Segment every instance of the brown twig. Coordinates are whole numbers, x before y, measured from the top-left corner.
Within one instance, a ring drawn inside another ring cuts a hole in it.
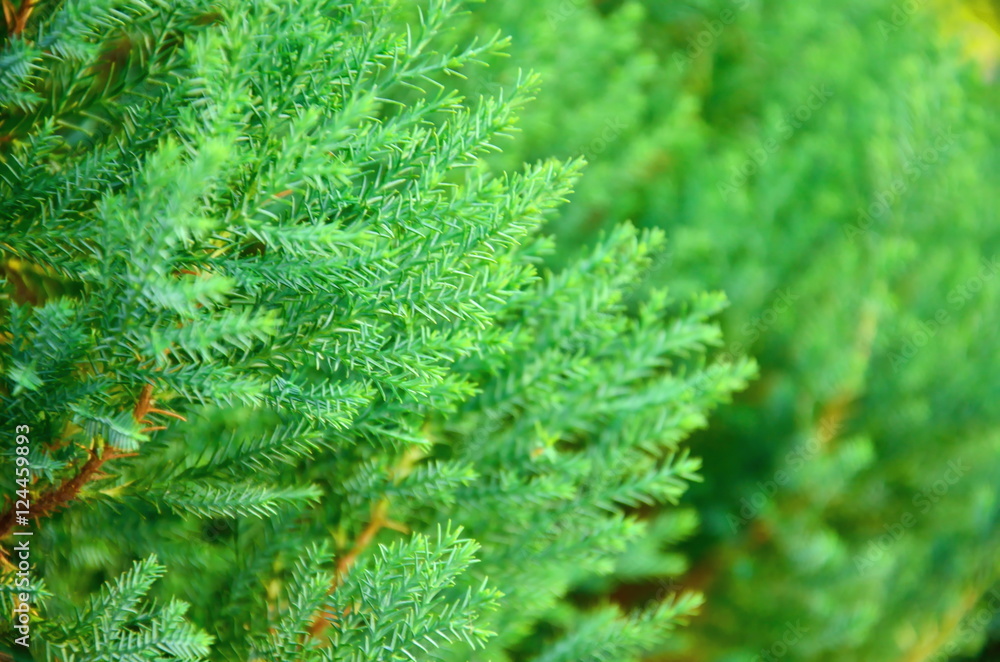
[[[8,35],[16,35],[21,33],[25,28],[28,20],[36,4],[36,0],[23,0],[18,8],[15,9],[11,0],[2,0],[2,7]]]
[[[47,491],[33,504],[27,517],[31,519],[38,519],[49,515],[64,507],[78,496],[84,485],[91,481],[105,476],[100,471],[105,463],[115,459],[134,456],[134,453],[126,453],[109,444],[105,444],[102,450],[88,449],[89,456],[87,460],[74,475],[66,478],[57,488]],[[135,420],[148,426],[143,432],[166,429],[162,426],[154,426],[144,419],[150,414],[162,414],[185,420],[181,415],[154,408],[152,396],[152,385],[146,384],[141,391],[133,412]],[[15,503],[0,516],[0,540],[10,534],[16,522]]]
[[[341,584],[362,553],[370,546],[379,532],[385,528],[409,534],[409,529],[402,523],[388,519],[389,505],[388,498],[382,498],[372,508],[372,514],[369,522],[359,535],[351,549],[337,560],[335,573],[328,592],[332,594]],[[418,462],[424,455],[425,451],[417,447],[412,447],[404,453],[397,464],[389,473],[389,478],[396,483],[410,474]],[[331,618],[336,618],[335,615],[322,612],[314,618],[309,628],[309,636],[319,639],[331,624]],[[344,613],[345,616],[351,611],[349,606]]]
[[[351,549],[337,561],[335,574],[329,589],[329,593],[333,593],[340,585],[361,554],[368,548],[380,530],[388,524],[388,500],[382,499],[373,509],[372,518],[358,537]],[[330,619],[330,614],[320,613],[314,620],[309,629],[310,635],[318,639],[331,624]]]
[[[181,415],[176,413],[153,407],[152,390],[152,386],[148,384],[143,387],[133,413],[134,420],[147,426],[141,430],[144,433],[168,429],[164,425],[155,425],[146,419],[149,414],[156,414],[169,416],[187,423],[187,419]]]
[[[349,552],[338,560],[335,580],[338,584],[356,562],[359,556],[371,543],[375,536],[385,525],[387,521],[388,501],[382,499],[373,510],[373,518],[359,536],[355,544]]]
[[[110,460],[131,455],[124,453],[112,446],[106,445],[101,453],[93,449],[89,450],[90,456],[81,469],[73,476],[66,478],[59,487],[43,494],[41,498],[34,502],[27,517],[31,519],[38,519],[51,514],[75,499],[84,485],[95,478],[104,463]],[[5,537],[12,531],[15,521],[15,509],[12,507],[0,517],[0,539]]]
[[[137,422],[141,422],[149,412],[152,405],[152,384],[146,384],[141,391],[133,412],[133,417]]]

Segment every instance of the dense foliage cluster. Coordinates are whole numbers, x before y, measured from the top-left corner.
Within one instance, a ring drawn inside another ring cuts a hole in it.
[[[613,569],[626,548],[648,529],[634,509],[676,501],[700,469],[681,441],[754,372],[750,360],[711,362],[705,349],[721,342],[711,318],[723,308],[722,296],[635,289],[664,245],[663,233],[619,225],[554,273],[540,266],[553,247],[538,229],[569,194],[580,163],[544,161],[497,176],[481,159],[505,136],[536,81],[523,75],[502,93],[461,97],[454,81],[504,45],[494,39],[463,45],[444,29],[456,21],[453,2],[219,0],[5,1],[0,78],[0,428],[3,434],[0,608],[10,615],[30,593],[30,653],[14,641],[25,633],[0,620],[0,638],[11,653],[37,660],[538,660],[638,660],[698,607],[699,596],[668,591],[636,610],[566,598],[570,588]],[[18,531],[32,531],[32,568],[25,588],[12,549]],[[16,490],[30,491],[29,526],[16,519]],[[675,512],[674,530],[692,525]]]
[[[706,287],[723,289],[734,303],[723,316],[727,355],[758,357],[762,377],[692,443],[706,459],[705,483],[693,489],[691,503],[702,519],[702,532],[686,546],[693,568],[675,583],[706,590],[707,606],[683,636],[687,650],[662,659],[720,662],[766,659],[869,662],[935,660],[976,653],[991,636],[1000,639],[996,583],[1000,577],[1000,407],[1000,359],[996,351],[1000,321],[1000,222],[996,64],[995,3],[969,3],[994,45],[977,53],[982,69],[939,33],[940,8],[948,36],[959,32],[953,3],[840,0],[834,3],[701,0],[695,2],[534,0],[480,5],[467,29],[516,34],[510,66],[496,80],[511,79],[524,61],[537,68],[547,84],[523,117],[524,134],[495,161],[502,166],[541,155],[586,153],[591,162],[576,194],[552,226],[563,248],[557,258],[623,219],[666,230],[669,242],[648,282],[684,292]],[[657,546],[648,539],[629,551],[617,594],[644,597],[663,579],[644,565]]]

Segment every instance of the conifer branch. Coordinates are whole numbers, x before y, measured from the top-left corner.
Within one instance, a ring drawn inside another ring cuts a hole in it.
[[[76,498],[85,484],[104,475],[99,472],[105,463],[112,460],[137,455],[124,452],[107,442],[101,450],[88,449],[89,456],[87,460],[74,475],[68,477],[56,488],[45,492],[33,505],[28,516],[29,519],[40,519],[55,512]],[[152,408],[152,385],[148,384],[143,387],[132,414],[140,424],[147,414],[154,412],[173,414]],[[0,539],[7,537],[11,532],[16,521],[14,504],[0,517]],[[184,421],[180,415],[172,414]]]
[[[94,478],[106,461],[123,456],[113,446],[107,445],[99,452],[93,448],[89,450],[90,456],[86,462],[75,475],[65,479],[58,488],[47,492],[33,505],[28,516],[31,519],[38,519],[49,515],[65,505],[76,497],[83,486]],[[0,517],[0,539],[5,538],[13,528],[15,520],[15,513],[13,505]]]
[[[368,548],[376,536],[389,522],[387,517],[389,504],[387,499],[382,499],[373,509],[372,518],[358,537],[351,549],[337,561],[335,574],[329,588],[329,593],[333,593],[340,585],[361,554]],[[322,612],[314,620],[309,629],[310,635],[318,639],[331,624],[326,613]]]
[[[341,584],[362,553],[369,547],[379,532],[384,528],[400,531],[406,530],[406,525],[388,518],[389,498],[382,498],[373,506],[371,518],[349,551],[337,560],[335,573],[328,592],[332,594]],[[411,447],[399,460],[395,467],[389,473],[390,479],[398,482],[412,473],[417,463],[423,455],[423,450],[418,447]],[[309,634],[318,639],[330,624],[326,614],[321,612],[310,625]]]
[[[382,498],[372,507],[372,515],[368,523],[362,531],[349,551],[338,559],[334,576],[327,593],[332,594],[341,584],[362,553],[369,547],[379,532],[384,528],[400,531],[407,531],[406,525],[388,518],[389,498]],[[420,448],[412,448],[403,455],[398,464],[390,473],[390,477],[400,480],[411,473],[416,463],[422,455]],[[314,618],[309,628],[309,635],[318,639],[331,624],[326,613],[322,612]]]
[[[46,526],[81,546],[45,573],[54,594],[78,598],[91,588],[78,563],[111,570],[141,549],[158,553],[106,587],[75,614],[62,599],[44,614],[46,655],[85,658],[316,660],[455,659],[460,650],[483,649],[482,659],[501,659],[564,597],[571,577],[608,568],[641,528],[623,509],[676,499],[697,468],[678,446],[710,408],[749,377],[747,365],[699,367],[707,345],[718,344],[718,298],[707,298],[683,313],[664,297],[637,320],[626,306],[663,238],[624,227],[602,240],[592,256],[553,275],[538,268],[552,244],[538,233],[570,193],[581,163],[548,161],[500,178],[477,166],[510,130],[536,79],[519,76],[512,95],[466,102],[452,74],[497,52],[498,39],[457,48],[443,33],[460,1],[404,2],[222,3],[217,29],[202,19],[217,6],[204,0],[70,4],[0,0],[9,22],[31,10],[32,33],[52,36],[48,46],[10,38],[11,73],[0,84],[0,125],[14,137],[0,169],[0,208],[14,223],[0,229],[0,244],[21,264],[10,305],[0,306],[0,391],[22,411],[38,412],[56,430],[80,422],[84,446],[70,457],[41,442],[30,460],[47,481],[35,494],[36,517],[56,511],[95,491],[105,473],[120,473],[108,495],[129,493],[134,509],[81,508],[82,519],[53,517]],[[596,638],[583,631],[574,641],[614,653],[649,648],[673,618],[606,611]],[[155,606],[143,596],[166,569],[206,573],[206,589],[190,619],[179,602]],[[199,412],[184,429],[184,448],[147,443],[149,434],[185,417],[155,403],[154,389]],[[287,581],[259,584],[292,550],[309,550]],[[111,472],[106,463],[136,451],[142,457]],[[335,547],[322,531],[347,531]],[[296,515],[305,503],[311,508],[308,527]]]

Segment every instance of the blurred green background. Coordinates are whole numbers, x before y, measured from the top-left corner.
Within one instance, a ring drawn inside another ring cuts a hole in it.
[[[543,86],[494,165],[509,169],[544,157],[585,155],[590,164],[567,209],[551,228],[562,247],[552,266],[594,241],[601,231],[623,220],[666,229],[670,243],[651,279],[681,295],[709,288],[728,294],[723,356],[754,355],[761,363],[761,378],[693,441],[704,461],[704,482],[688,495],[681,510],[649,514],[655,535],[630,552],[613,579],[577,589],[581,602],[611,599],[632,605],[683,587],[703,590],[708,602],[700,617],[655,659],[675,662],[1000,660],[1000,606],[1000,214],[997,5],[987,2],[947,3],[930,0],[696,0],[689,1],[507,0],[473,5],[461,33],[512,35],[511,56],[469,75],[468,95],[490,94],[515,83],[522,67],[541,73]]]

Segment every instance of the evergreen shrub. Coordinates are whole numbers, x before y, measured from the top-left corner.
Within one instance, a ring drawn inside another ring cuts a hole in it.
[[[445,29],[457,22],[455,2],[199,0],[4,0],[0,85],[0,428],[3,435],[0,604],[5,615],[29,609],[28,626],[0,620],[0,638],[15,658],[67,662],[126,660],[541,660],[637,660],[698,608],[696,593],[670,594],[637,609],[571,599],[570,587],[611,570],[628,545],[647,530],[635,508],[676,502],[701,467],[682,442],[716,406],[753,375],[752,361],[718,362],[707,355],[722,339],[713,318],[725,305],[719,294],[634,293],[664,241],[663,232],[613,227],[586,253],[554,272],[542,266],[553,245],[539,230],[569,194],[581,162],[545,160],[498,175],[485,165],[536,88],[527,74],[499,95],[462,97],[454,83],[505,46],[502,39],[467,43]],[[30,548],[29,570],[18,567],[25,540]],[[15,500],[20,489],[30,503],[24,516]]]

